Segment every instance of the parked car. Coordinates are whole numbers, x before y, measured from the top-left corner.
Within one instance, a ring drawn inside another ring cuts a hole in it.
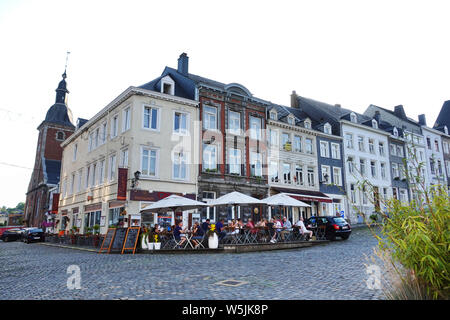
[[[0,237],[1,240],[5,242],[21,240],[21,233],[22,229],[18,228],[14,228],[12,229],[11,229],[4,231]]]
[[[23,242],[28,243],[41,241],[41,242],[45,241],[45,235],[42,229],[32,228],[34,229],[27,230],[24,232],[23,237]]]
[[[22,228],[21,232],[20,230],[21,237],[21,241],[24,242],[25,242],[26,236],[27,231],[31,230],[40,229],[36,227],[28,227],[26,228]]]
[[[8,230],[15,229],[23,229],[23,227],[21,226],[6,226],[4,227],[0,227],[0,237],[3,233],[4,232]]]
[[[325,235],[326,239],[331,240],[331,241],[336,239],[336,237],[340,237],[344,240],[348,239],[351,233],[351,226],[346,220],[341,217],[331,216],[320,216],[318,217],[314,216],[308,219],[307,218],[305,225],[307,229],[312,230],[316,234],[319,227],[325,225]]]

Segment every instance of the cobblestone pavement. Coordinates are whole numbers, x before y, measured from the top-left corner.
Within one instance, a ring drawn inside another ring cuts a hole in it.
[[[208,299],[230,300],[257,299],[383,299],[382,292],[368,289],[366,282],[369,276],[366,272],[367,256],[372,254],[373,247],[377,244],[367,228],[354,229],[350,238],[346,241],[339,240],[334,242],[307,248],[266,252],[233,254],[227,253],[203,254],[161,254],[157,255],[141,254],[132,255],[104,254],[18,242],[0,243],[0,299],[191,299],[195,300]],[[78,265],[81,271],[81,289],[67,289],[67,282],[69,275],[66,269],[71,265]],[[240,280],[248,282],[237,287],[220,285],[215,283],[228,279]]]

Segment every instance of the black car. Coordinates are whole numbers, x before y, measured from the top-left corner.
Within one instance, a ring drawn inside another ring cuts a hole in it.
[[[45,241],[45,235],[42,229],[32,229],[25,231],[22,236],[23,237],[22,240],[26,243],[28,243],[40,241],[42,242]]]
[[[21,239],[21,233],[23,229],[15,228],[17,229],[11,229],[4,231],[0,238],[2,240],[5,242],[12,241],[16,241]]]
[[[332,216],[318,216],[320,217],[313,216],[307,220],[305,224],[306,228],[313,231],[317,238],[325,238],[328,240],[334,240],[338,237],[340,237],[344,240],[348,239],[351,233],[351,226],[342,217]]]

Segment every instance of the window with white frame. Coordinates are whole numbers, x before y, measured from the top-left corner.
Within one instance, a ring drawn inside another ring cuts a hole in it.
[[[367,205],[368,203],[368,199],[366,187],[364,184],[362,187],[362,203],[363,205]]]
[[[128,149],[125,149],[121,150],[120,166],[123,167],[128,167]]]
[[[100,185],[104,183],[105,173],[105,159],[103,159],[99,161],[99,173],[98,171],[99,180],[98,182]]]
[[[378,124],[376,120],[374,118],[372,121],[372,127],[376,129],[378,128]]]
[[[250,160],[251,166],[251,174],[252,176],[261,177],[262,175],[262,157],[261,153],[253,152],[251,152]]]
[[[396,137],[398,137],[398,131],[396,127],[394,127],[393,131],[393,135]]]
[[[444,153],[448,154],[449,152],[449,146],[447,142],[443,142],[443,145]]]
[[[111,133],[111,138],[113,138],[117,136],[118,134],[118,114],[117,114],[113,116],[110,131],[111,129],[110,135]]]
[[[278,162],[274,161],[270,161],[269,172],[270,181],[273,182],[278,182]]]
[[[450,174],[450,161],[446,160],[445,161],[447,175],[449,178]]]
[[[273,120],[277,120],[277,112],[275,111],[271,111],[269,115],[270,119]]]
[[[175,88],[175,84],[173,80],[168,76],[167,76],[162,79],[161,80],[161,93],[172,95],[174,95]]]
[[[342,179],[341,168],[339,167],[333,167],[333,183],[338,186],[342,186]]]
[[[356,203],[356,189],[354,184],[350,184],[350,198],[352,203]]]
[[[324,141],[320,141],[320,153],[321,157],[329,157],[329,146],[328,142]]]
[[[355,166],[354,159],[354,158],[349,156],[347,159],[348,169],[349,173],[354,173]]]
[[[91,182],[91,186],[93,187],[97,185],[96,182],[96,177],[97,165],[98,164],[94,163],[92,165],[91,175],[92,179]]]
[[[439,141],[436,139],[434,140],[435,144],[435,149],[438,153],[439,151]]]
[[[392,144],[390,144],[390,154],[394,156],[396,156],[396,154],[397,148],[396,150],[396,145]]]
[[[380,156],[385,156],[385,155],[384,143],[383,142],[379,142],[379,152]]]
[[[158,149],[146,148],[143,147],[141,150],[141,175],[148,177],[157,177],[158,173],[158,155],[159,151]]]
[[[314,168],[310,167],[308,167],[307,172],[308,185],[310,186],[314,186],[315,185],[314,172]]]
[[[403,147],[400,145],[396,145],[397,151],[397,156],[402,157],[404,156],[403,151]]]
[[[98,128],[100,127],[96,128],[94,136],[94,148],[97,148],[100,144],[100,138],[101,140],[100,132],[100,128]]]
[[[88,189],[90,185],[90,165],[86,167],[86,175],[85,184],[85,188]]]
[[[291,184],[291,165],[288,163],[284,163],[282,164],[283,174],[283,180],[285,184]]]
[[[374,178],[378,177],[377,176],[376,163],[376,161],[370,161],[371,171],[371,176]]]
[[[173,132],[177,134],[183,135],[187,135],[188,133],[188,114],[181,112],[176,111],[175,113],[174,111],[174,123]]]
[[[307,118],[304,122],[304,127],[308,129],[311,129],[311,121],[308,119]]]
[[[83,168],[81,168],[78,172],[78,177],[77,192],[80,192],[82,188],[82,182],[83,172]]]
[[[281,142],[282,146],[284,149],[288,149],[288,146],[286,145],[290,144],[290,134],[288,133],[283,132],[281,138]]]
[[[406,179],[406,170],[403,164],[399,164],[399,173],[400,179]]]
[[[217,170],[217,146],[213,145],[205,144],[203,146],[203,171],[209,171],[216,172]]]
[[[270,145],[273,146],[278,146],[279,143],[278,138],[278,130],[274,129],[270,129],[270,133],[269,131],[270,137]]]
[[[313,148],[312,139],[309,138],[305,138],[305,145],[306,153],[313,154]]]
[[[69,193],[70,195],[74,193],[75,177],[75,173],[72,173],[71,177],[70,186]]]
[[[324,126],[324,133],[329,134],[333,133],[332,132],[332,128],[330,124],[328,123],[327,122]]]
[[[386,179],[386,164],[382,162],[381,164],[380,162],[380,174],[382,179]]]
[[[301,137],[299,136],[294,136],[294,139],[293,148],[295,152],[300,152],[302,151],[301,144]]]
[[[187,173],[188,169],[187,164],[187,154],[181,150],[180,152],[174,152],[173,155],[173,179],[182,180],[186,180],[187,178]]]
[[[229,151],[229,173],[232,174],[236,174],[240,175],[241,173],[241,151],[240,149],[236,149],[230,148]]]
[[[333,159],[341,159],[340,149],[340,145],[337,143],[331,143],[331,155]]]
[[[393,178],[399,178],[399,171],[398,164],[396,163],[392,163],[392,174]]]
[[[288,120],[288,124],[291,125],[295,125],[295,120],[294,116],[289,116],[287,120]]]
[[[88,150],[89,152],[93,150],[94,148],[94,133],[93,131],[89,134],[88,141]]]
[[[143,128],[153,130],[159,130],[159,108],[147,106],[144,106],[143,115]]]
[[[210,106],[204,105],[203,108],[203,125],[204,129],[209,130],[217,130],[217,108]]]
[[[115,179],[116,171],[116,155],[114,154],[109,157],[109,180],[112,181]]]
[[[101,128],[102,128],[101,131],[101,144],[104,144],[106,142],[107,134],[107,123],[106,121],[102,123]]]
[[[297,185],[303,185],[304,181],[303,171],[303,167],[300,165],[296,165],[295,168],[295,181]]]
[[[350,121],[354,123],[357,123],[357,118],[356,114],[352,112],[350,115]]]
[[[400,188],[399,191],[399,197],[400,195],[399,200],[402,202],[406,202],[408,201],[407,190],[405,189]]]
[[[352,149],[354,148],[353,139],[353,134],[349,133],[345,133],[345,140],[346,146],[348,149]]]
[[[365,176],[366,172],[365,167],[366,169],[365,163],[365,159],[360,159],[360,172],[361,176]]]
[[[239,135],[240,133],[241,126],[240,123],[240,116],[241,116],[239,112],[231,111],[229,111],[228,116],[229,116],[228,123],[228,127],[229,133],[236,135]]]
[[[375,154],[374,139],[370,139],[369,137],[368,141],[369,147],[369,151],[371,154]]]
[[[358,145],[359,151],[365,151],[364,142],[364,137],[362,136],[358,136]]]
[[[131,121],[131,109],[132,108],[128,107],[123,110],[123,121],[122,132],[124,132],[130,129]]]
[[[330,166],[326,166],[322,165],[321,168],[321,173],[322,179],[321,179],[323,184],[329,184],[331,183]]]
[[[250,135],[251,139],[257,140],[261,140],[261,126],[262,128],[261,122],[261,118],[250,116]]]

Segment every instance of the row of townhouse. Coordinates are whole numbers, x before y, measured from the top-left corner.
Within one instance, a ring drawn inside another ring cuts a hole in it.
[[[426,160],[430,157],[426,143],[438,141],[439,149],[430,151],[437,158],[424,172],[429,185],[447,174],[443,168],[443,150],[441,136],[449,137],[448,133],[429,128],[408,118],[398,120],[397,114],[371,105],[363,115],[336,105],[331,105],[298,96],[294,91],[291,96],[291,106],[283,106],[255,97],[245,86],[235,83],[226,84],[188,73],[188,56],[184,53],[179,57],[177,69],[166,67],[159,77],[139,87],[130,87],[84,124],[77,126],[75,132],[62,143],[63,153],[61,167],[57,230],[66,230],[78,226],[83,233],[97,224],[103,234],[110,225],[172,224],[174,219],[183,219],[187,226],[199,219],[231,219],[239,215],[245,221],[250,218],[257,220],[267,216],[267,208],[260,206],[241,207],[237,213],[233,208],[218,207],[169,215],[140,214],[140,209],[173,193],[206,202],[233,191],[238,191],[260,199],[281,192],[308,203],[311,207],[290,209],[282,213],[295,221],[301,216],[342,214],[353,223],[361,221],[358,211],[370,214],[379,206],[380,197],[394,197],[407,202],[413,195],[403,170],[404,165],[412,165],[406,146],[410,140],[420,146],[418,153]],[[369,191],[357,187],[363,177],[376,187]]]

